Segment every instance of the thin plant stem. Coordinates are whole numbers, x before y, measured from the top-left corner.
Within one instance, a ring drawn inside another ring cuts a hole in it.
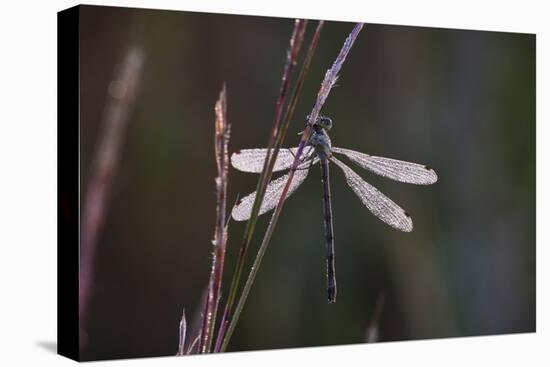
[[[323,21],[319,21],[318,25],[313,36],[307,53],[298,77],[296,86],[293,91],[291,99],[286,111],[284,121],[282,125],[280,136],[278,138],[274,149],[273,158],[270,162],[268,169],[272,173],[275,161],[289,126],[292,116],[303,86],[309,67],[317,46],[324,23]],[[215,352],[219,352],[222,344],[227,327],[229,322],[229,318],[224,318],[219,330],[215,348]],[[268,182],[271,178],[270,175]]]
[[[379,326],[381,317],[385,302],[385,292],[381,291],[377,296],[374,308],[373,315],[367,327],[366,336],[366,343],[374,343],[378,341],[379,337]]]
[[[216,187],[217,209],[215,234],[213,241],[214,248],[211,273],[205,313],[199,348],[202,354],[209,352],[211,348],[217,312],[220,298],[227,240],[226,211],[227,186],[229,165],[228,150],[228,144],[230,136],[230,124],[228,123],[226,114],[227,108],[227,96],[225,84],[224,84],[220,93],[220,96],[215,106],[215,152],[218,175],[216,179]]]
[[[221,346],[220,351],[225,351],[243,308],[260,266],[275,227],[285,202],[287,194],[295,172],[299,164],[304,148],[310,137],[312,132],[311,124],[316,121],[323,106],[332,88],[337,80],[338,74],[354,42],[364,25],[358,22],[346,40],[338,56],[332,66],[326,73],[317,96],[316,102],[310,115],[309,120],[299,145],[289,176],[273,214],[255,259],[244,287],[238,302],[233,316],[230,321],[227,331]]]
[[[144,56],[143,51],[136,47],[128,50],[115,78],[109,85],[105,111],[102,120],[102,128],[94,154],[89,182],[86,194],[82,223],[80,253],[79,319],[81,339],[81,348],[86,336],[86,317],[93,285],[95,256],[97,247],[97,240],[105,220],[107,207],[110,195],[112,182],[118,168],[121,148],[125,131],[134,105],[142,75]]]
[[[305,80],[313,56],[317,47],[324,21],[320,20],[311,41],[307,54],[299,74],[298,79],[285,115],[285,118],[281,129],[281,133],[274,150],[273,159],[271,159],[269,168],[271,173],[273,172],[273,168],[276,160],[277,155],[284,141],[291,120]],[[271,179],[271,175],[269,179]]]
[[[180,356],[185,354],[185,348],[184,350],[185,345],[187,328],[187,322],[185,313],[185,309],[183,309],[182,316],[180,321],[179,330],[179,340],[178,351],[176,355]]]
[[[251,216],[246,226],[234,273],[230,285],[228,297],[223,314],[220,329],[223,335],[228,318],[232,311],[236,296],[239,287],[240,279],[244,266],[247,251],[249,247],[255,227],[261,203],[272,172],[268,167],[271,153],[280,133],[281,120],[282,110],[286,100],[292,73],[302,44],[307,23],[306,20],[296,19],[290,40],[289,49],[283,73],[279,95],[276,104],[273,125],[270,135],[264,167],[260,176],[256,190],[258,194],[253,205]],[[277,156],[273,155],[272,159],[275,160]]]
[[[324,21],[319,21],[318,25],[313,36],[307,53],[298,76],[296,85],[293,90],[291,98],[286,110],[283,122],[275,144],[272,157],[268,165],[267,170],[269,174],[267,178],[268,183],[271,179],[273,169],[277,156],[285,137],[296,105],[304,83],[307,72],[319,41],[321,31],[323,27]],[[214,351],[219,352],[229,321],[229,317],[224,317],[220,326]]]
[[[193,353],[193,351],[198,344],[200,339],[200,335],[196,337],[188,348],[186,355],[194,354]]]

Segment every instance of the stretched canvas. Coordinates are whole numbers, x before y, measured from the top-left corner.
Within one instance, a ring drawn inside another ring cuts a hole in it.
[[[535,332],[535,34],[526,34],[392,25],[79,5],[58,13],[59,123],[59,354],[82,361],[161,356],[181,358],[196,354],[353,344],[425,339]]]

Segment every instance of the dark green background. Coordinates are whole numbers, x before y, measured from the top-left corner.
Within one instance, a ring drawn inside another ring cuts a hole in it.
[[[535,331],[535,35],[366,24],[344,65],[338,85],[330,95],[322,111],[333,118],[332,144],[368,153],[431,165],[440,177],[435,185],[423,187],[396,183],[362,171],[356,171],[408,211],[415,222],[413,233],[400,233],[380,222],[361,205],[336,168],[331,171],[339,300],[333,305],[326,304],[325,273],[320,176],[317,168],[286,205],[230,346],[231,351],[362,343],[379,293],[384,292],[386,299],[379,325],[380,341],[390,341]],[[88,343],[81,357],[91,359],[173,355],[177,349],[179,320],[183,306],[192,321],[209,275],[215,214],[213,132],[213,107],[224,80],[228,88],[228,117],[232,125],[230,150],[266,146],[293,20],[289,19],[84,6],[81,10],[81,183],[85,193],[109,84],[129,47],[136,45],[143,48],[145,61],[142,86],[128,126],[105,225],[98,246],[94,292],[88,313]],[[286,143],[295,146],[305,117],[310,111],[323,75],[330,66],[354,23],[326,22]],[[230,170],[229,203],[255,188],[257,176]],[[243,223],[231,223],[226,269],[231,271],[244,228]],[[261,218],[252,249],[256,249],[269,218]],[[317,22],[311,22],[306,37],[307,43]]]

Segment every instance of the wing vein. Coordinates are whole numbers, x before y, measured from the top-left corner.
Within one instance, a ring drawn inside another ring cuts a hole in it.
[[[275,208],[282,194],[282,191],[289,177],[290,173],[288,173],[280,177],[271,181],[266,188],[266,191],[260,208],[259,215],[261,215]],[[256,195],[256,191],[242,198],[242,200],[232,209],[232,216],[234,220],[239,221],[249,220]],[[308,166],[296,170],[287,194],[287,199],[304,181],[308,174],[310,162],[307,162]],[[319,160],[315,160],[312,164],[314,164]]]
[[[258,173],[262,171],[267,152],[267,148],[262,148],[260,149],[246,149],[233,153],[231,157],[231,163],[234,168],[243,172]],[[277,159],[274,165],[273,172],[277,172],[291,168],[293,162],[298,148],[294,147],[295,148],[281,148],[277,156]],[[303,160],[305,163],[311,156],[311,150],[309,150],[304,155]]]
[[[352,189],[366,207],[376,216],[384,222],[392,227],[405,232],[410,232],[413,227],[412,219],[404,210],[377,189],[363,180],[361,177],[345,164],[332,156],[331,161],[337,165],[343,172],[347,183]]]
[[[346,156],[355,163],[361,167],[381,176],[401,182],[422,185],[434,184],[437,180],[437,175],[433,169],[421,164],[409,162],[383,157],[373,156],[348,149],[333,147],[332,151]]]

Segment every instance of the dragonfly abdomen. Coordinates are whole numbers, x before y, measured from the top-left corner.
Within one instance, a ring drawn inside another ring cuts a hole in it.
[[[329,173],[329,163],[328,159],[321,159],[320,165],[321,169],[321,175],[323,187],[323,203],[324,219],[325,241],[327,275],[327,284],[328,302],[333,304],[336,300],[336,288],[335,267],[334,244],[333,225],[331,201]]]

